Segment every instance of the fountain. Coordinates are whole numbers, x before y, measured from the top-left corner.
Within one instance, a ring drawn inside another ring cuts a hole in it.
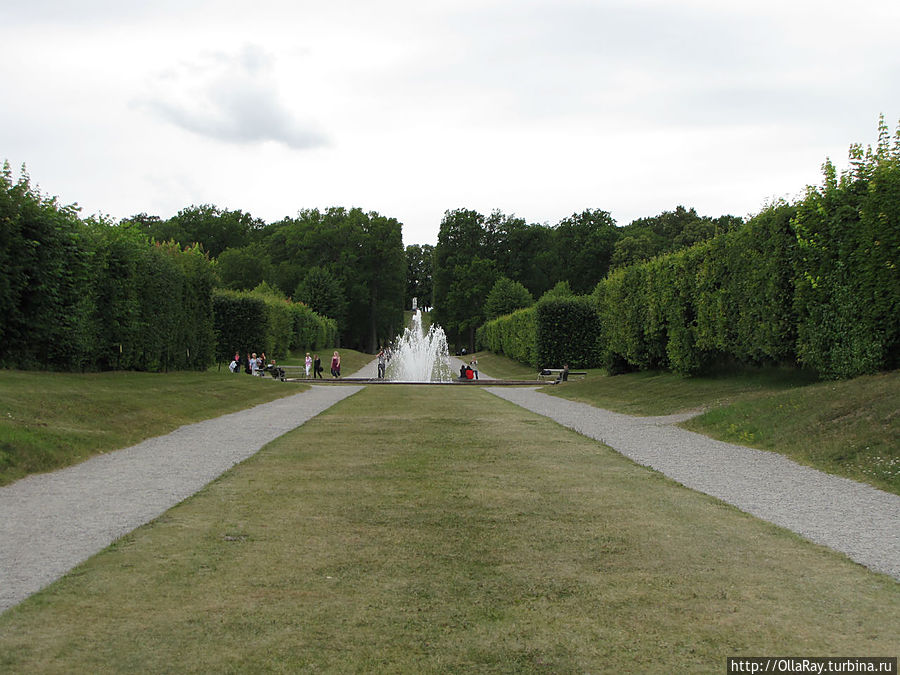
[[[386,370],[385,379],[397,382],[442,382],[449,383],[453,379],[445,333],[440,326],[431,325],[426,334],[422,327],[422,311],[417,309],[409,325],[396,340]]]

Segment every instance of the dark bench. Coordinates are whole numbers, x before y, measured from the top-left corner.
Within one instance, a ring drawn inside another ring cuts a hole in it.
[[[559,381],[562,378],[563,368],[543,368],[538,374],[538,380],[543,381],[550,379]],[[572,371],[570,370],[568,374],[568,378],[575,377],[585,377],[588,373],[581,371]]]

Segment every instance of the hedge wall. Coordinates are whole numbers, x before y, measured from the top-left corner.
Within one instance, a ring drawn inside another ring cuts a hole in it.
[[[213,274],[209,260],[196,248],[183,249],[174,245],[151,245],[139,231],[128,225],[115,225],[103,220],[79,220],[76,208],[63,206],[32,189],[26,174],[15,182],[7,164],[0,175],[0,365],[5,367],[74,370],[132,369],[136,370],[205,369],[214,362],[214,343],[211,297]]]
[[[322,317],[305,305],[257,291],[241,292],[218,289],[213,296],[216,340],[216,359],[221,363],[230,361],[236,351],[243,356],[249,352],[265,353],[276,360],[283,359],[291,349],[318,349],[330,348],[336,344],[337,332],[336,322],[330,318]]]
[[[491,321],[480,330],[480,345],[535,366],[605,366],[611,373],[631,369],[667,368],[687,376],[711,369],[724,362],[749,364],[788,363],[814,368],[822,378],[842,378],[900,367],[900,133],[891,147],[883,133],[877,151],[857,152],[853,168],[838,179],[829,163],[824,186],[810,189],[798,204],[771,205],[739,229],[725,233],[701,244],[636,265],[614,270],[594,289],[592,306],[585,299],[545,300],[523,314],[533,321],[533,332],[514,332],[514,314]]]
[[[508,357],[538,369],[544,367],[560,367],[567,363],[573,368],[595,367],[600,361],[600,324],[594,305],[589,297],[547,298],[529,308],[520,310],[486,323],[478,330],[477,339],[479,347]]]
[[[536,316],[536,359],[538,368],[557,368],[567,364],[572,368],[589,368],[599,365],[600,355],[599,348],[601,335],[598,315],[590,297],[574,297],[570,298],[548,298],[535,304]]]

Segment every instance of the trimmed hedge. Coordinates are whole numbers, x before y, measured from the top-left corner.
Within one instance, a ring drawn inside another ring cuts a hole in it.
[[[590,297],[550,297],[542,300],[532,307],[520,310],[486,323],[478,331],[477,337],[478,347],[502,354],[538,369],[545,367],[560,367],[567,363],[573,368],[595,367],[600,361],[601,336],[599,318]]]
[[[15,182],[7,164],[0,175],[0,365],[5,367],[68,370],[130,369],[134,370],[205,369],[215,361],[211,297],[213,274],[208,258],[197,248],[183,249],[173,244],[153,245],[132,225],[115,225],[100,219],[79,220],[76,208],[60,206],[55,199],[44,197],[31,187],[26,174]]]
[[[292,349],[314,349],[318,350],[335,346],[337,337],[337,326],[334,320],[320,316],[304,305],[258,291],[242,292],[219,289],[213,294],[216,340],[216,360],[223,363],[231,360],[236,351],[243,356],[248,352],[262,352],[275,359],[284,359]]]
[[[562,298],[558,297],[544,299],[535,305],[536,315],[536,361],[539,368],[555,368],[567,364],[572,368],[590,368],[599,364],[600,331],[599,318],[590,297],[580,297]]]
[[[844,378],[900,367],[900,129],[892,146],[883,127],[877,150],[852,149],[853,168],[838,179],[832,165],[826,162],[824,186],[810,189],[797,205],[781,204],[770,206],[741,227],[695,246],[639,264],[615,270],[596,286],[590,307],[584,299],[545,300],[526,312],[533,312],[534,332],[514,336],[512,315],[489,322],[479,332],[482,346],[535,366],[557,366],[566,362],[575,367],[603,366],[612,373],[633,369],[666,368],[686,376],[709,370],[723,363],[757,364],[792,364],[812,368],[823,378]]]
[[[495,319],[486,323],[477,331],[476,341],[480,349],[487,349],[533,367],[538,368],[536,327],[537,314],[536,307],[532,306]]]

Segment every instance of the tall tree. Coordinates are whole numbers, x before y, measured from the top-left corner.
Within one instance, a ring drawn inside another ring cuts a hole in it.
[[[603,277],[608,273],[615,243],[619,236],[615,221],[608,212],[597,209],[590,209],[561,220],[555,231],[557,258],[562,261],[560,280],[568,280],[575,294],[585,294],[590,292]]]
[[[433,270],[434,246],[426,244],[424,245],[410,245],[406,247],[406,261],[407,267],[406,290],[404,307],[411,308],[412,299],[416,297],[419,307],[433,304]]]
[[[316,266],[308,269],[306,274],[295,290],[293,300],[302,302],[320,315],[335,319],[340,326],[344,323],[346,316],[346,301],[340,280],[326,269]]]
[[[224,287],[233,290],[250,290],[256,287],[261,283],[272,278],[272,265],[264,248],[258,244],[253,244],[249,246],[238,248],[227,248],[217,257],[216,268],[220,281]]]
[[[434,299],[435,321],[443,326],[451,341],[458,345],[468,340],[468,334],[473,312],[480,316],[483,308],[480,303],[476,305],[478,294],[471,295],[469,284],[478,282],[479,273],[484,271],[486,259],[482,256],[485,236],[483,215],[473,210],[459,209],[444,212],[434,253]],[[493,283],[492,278],[480,298],[482,302]]]
[[[227,248],[239,248],[249,245],[253,240],[255,234],[266,225],[263,221],[239,210],[231,211],[219,208],[213,205],[200,205],[183,209],[170,219],[163,221],[140,214],[134,217],[145,228],[149,236],[158,241],[166,241],[173,240],[186,246],[197,243],[212,257],[216,258]]]
[[[531,306],[534,302],[534,298],[523,284],[513,281],[505,277],[501,277],[497,280],[488,294],[485,301],[485,319],[490,320],[511,313],[515,310]]]

